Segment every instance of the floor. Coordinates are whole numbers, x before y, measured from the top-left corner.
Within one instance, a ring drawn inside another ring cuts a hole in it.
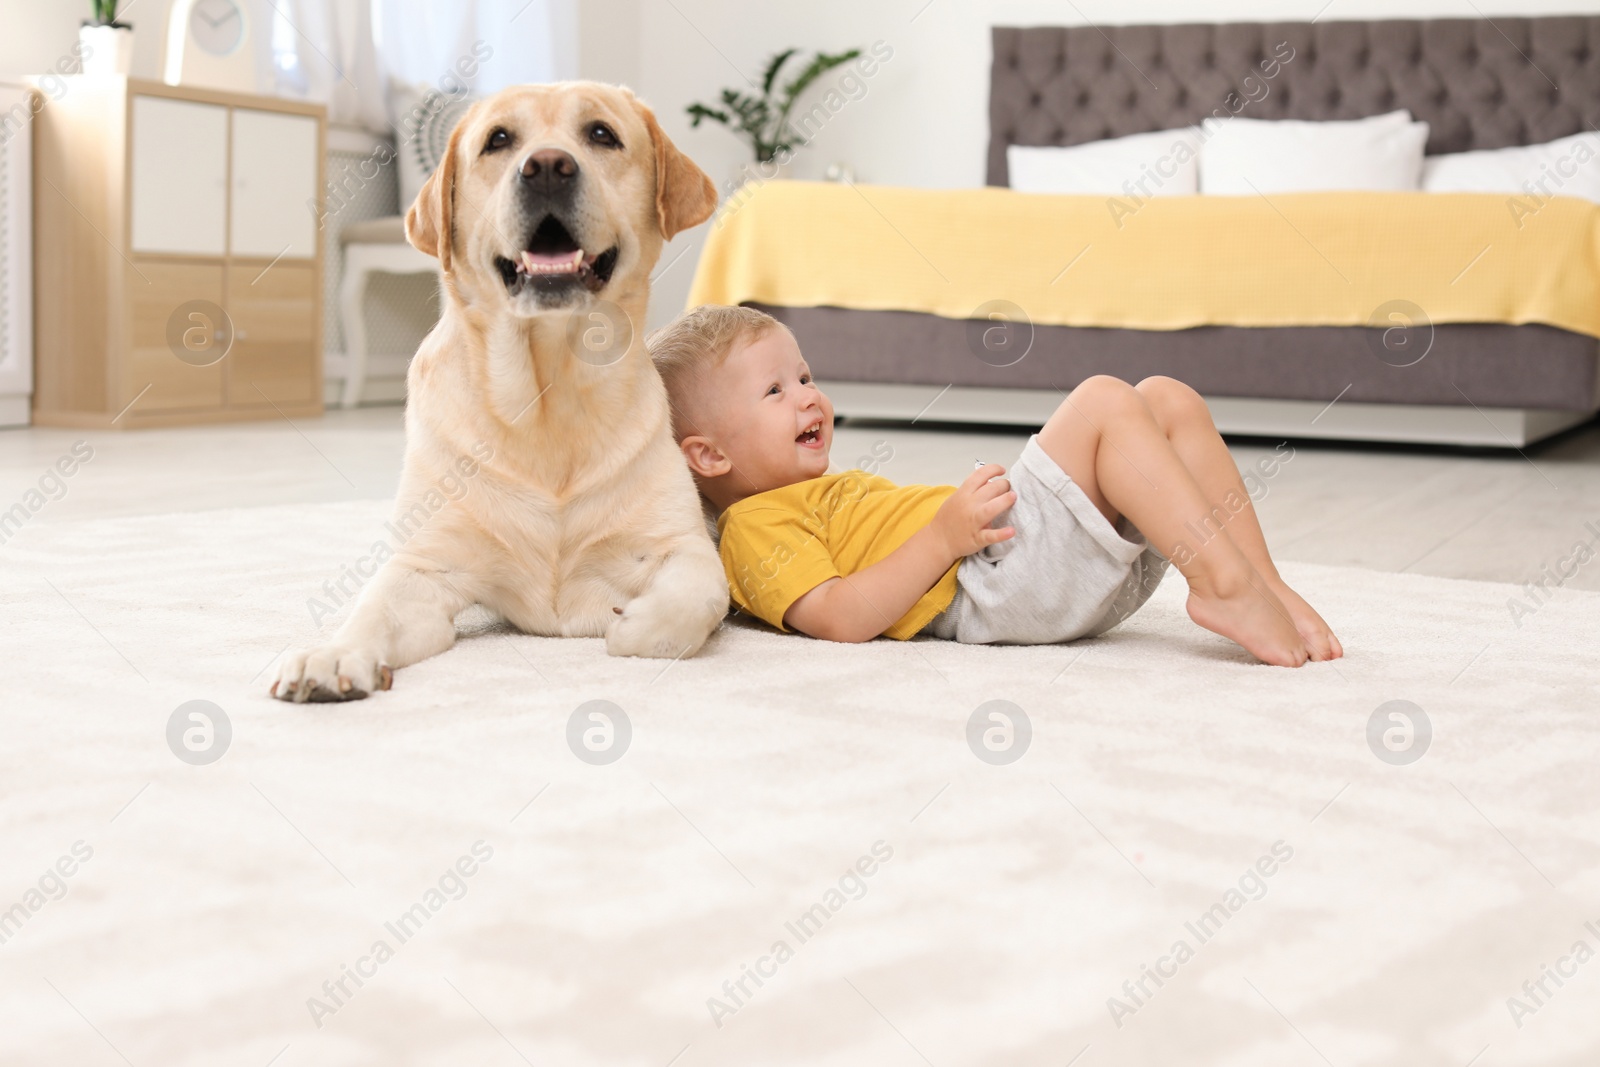
[[[38,430],[0,433],[0,516],[33,489],[56,496],[0,547],[0,646],[6,650],[6,738],[0,762],[0,1064],[165,1067],[746,1067],[1147,1067],[1591,1067],[1600,1062],[1600,983],[1590,968],[1533,998],[1524,991],[1589,958],[1600,927],[1600,796],[1593,764],[1600,596],[1566,589],[1512,625],[1507,586],[1437,577],[1524,578],[1600,522],[1600,431],[1589,428],[1523,456],[1302,445],[1264,487],[1261,507],[1288,576],[1337,625],[1348,656],[1294,671],[1267,668],[1187,619],[1181,583],[1166,582],[1125,626],[1067,648],[802,641],[735,616],[699,654],[668,663],[606,656],[601,639],[534,638],[480,623],[448,653],[403,669],[391,691],[339,708],[271,701],[264,680],[281,651],[335,625],[311,602],[378,538],[402,452],[399,410],[378,408],[302,422],[104,435]],[[956,479],[978,458],[1011,461],[1023,434],[859,424],[841,427],[834,458],[842,468],[888,441],[887,475],[904,481]],[[77,441],[88,462],[63,483],[45,474]],[[1236,451],[1251,466],[1279,444],[1254,441]]]
[[[1586,524],[1600,525],[1600,423],[1591,423],[1525,451],[1460,450],[1294,442],[1290,460],[1261,482],[1257,506],[1274,552],[1281,559],[1446,577],[1525,583],[1596,535]],[[0,512],[12,506],[80,439],[94,454],[31,522],[52,523],[103,517],[389,497],[397,482],[403,442],[401,407],[391,406],[328,412],[323,418],[123,433],[95,433],[37,428],[0,431]],[[836,469],[848,469],[882,440],[894,451],[881,473],[897,482],[949,483],[980,458],[1010,464],[1027,438],[1021,430],[848,421],[838,427],[833,454]],[[1242,470],[1279,451],[1280,442],[1244,440],[1231,442]],[[1565,587],[1600,591],[1599,566],[1580,568]]]

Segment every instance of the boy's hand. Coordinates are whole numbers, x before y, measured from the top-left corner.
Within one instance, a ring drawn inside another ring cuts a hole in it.
[[[987,545],[1010,539],[1016,532],[1011,526],[991,530],[987,524],[1016,501],[1016,493],[1010,489],[1009,480],[998,476],[1004,474],[1005,468],[998,464],[987,464],[974,471],[941,506],[930,525],[939,534],[953,558],[960,558],[978,551]]]

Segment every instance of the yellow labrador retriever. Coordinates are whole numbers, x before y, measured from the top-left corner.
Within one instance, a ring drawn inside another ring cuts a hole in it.
[[[673,658],[694,653],[726,616],[729,590],[689,473],[673,441],[665,389],[642,343],[650,274],[666,238],[707,219],[716,205],[715,185],[662,132],[652,112],[628,90],[590,81],[514,87],[477,103],[459,122],[441,163],[405,219],[410,243],[440,260],[443,314],[409,367],[405,458],[390,534],[401,542],[365,587],[351,615],[327,644],[286,654],[272,688],[273,696],[298,702],[358,699],[390,685],[393,670],[443,652],[455,641],[454,616],[469,604],[483,604],[525,633],[604,638],[610,654]]]

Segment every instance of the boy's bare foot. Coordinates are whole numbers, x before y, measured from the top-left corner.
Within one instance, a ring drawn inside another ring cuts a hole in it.
[[[1198,589],[1192,584],[1186,607],[1190,617],[1199,625],[1234,641],[1265,663],[1296,668],[1308,660],[1310,651],[1287,610],[1263,579],[1253,582],[1240,580],[1218,590]]]
[[[1312,607],[1280,578],[1276,581],[1267,580],[1269,587],[1282,603],[1309,650],[1313,661],[1322,661],[1340,658],[1343,654],[1342,646],[1328,625]]]

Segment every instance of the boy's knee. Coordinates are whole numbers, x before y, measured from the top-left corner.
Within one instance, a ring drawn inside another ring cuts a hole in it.
[[[1193,388],[1182,382],[1168,376],[1152,376],[1141,380],[1135,388],[1154,412],[1165,422],[1173,418],[1192,418],[1202,415],[1209,419],[1209,411],[1203,399]]]
[[[1096,410],[1104,412],[1114,412],[1142,408],[1146,405],[1133,386],[1114,376],[1101,374],[1088,377],[1074,389],[1069,399],[1075,404],[1084,403]]]
[[[1177,379],[1162,375],[1154,375],[1143,379],[1134,387],[1148,399],[1176,402],[1183,402],[1190,399],[1199,400],[1198,395],[1193,389]]]

